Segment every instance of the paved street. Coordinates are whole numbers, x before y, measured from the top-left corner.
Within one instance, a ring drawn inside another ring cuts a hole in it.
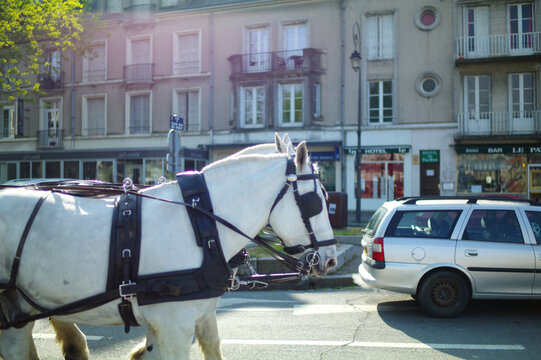
[[[538,303],[531,301],[475,301],[463,316],[455,319],[434,319],[424,315],[409,296],[379,290],[355,288],[336,290],[239,292],[229,294],[222,299],[218,314],[218,319],[224,354],[227,360],[248,359],[379,359],[539,359],[541,345],[537,335],[541,326],[541,311]],[[125,335],[120,327],[112,328],[90,327],[82,326],[83,331],[87,334],[93,359],[122,359],[145,336],[141,328],[133,329],[129,335]],[[60,358],[58,347],[51,338],[50,330],[46,322],[40,322],[34,331],[38,350],[44,360]],[[192,359],[204,359],[195,344],[192,349]]]

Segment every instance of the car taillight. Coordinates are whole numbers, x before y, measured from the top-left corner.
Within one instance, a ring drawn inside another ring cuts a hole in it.
[[[375,238],[373,242],[373,246],[372,248],[373,252],[372,256],[373,260],[378,261],[385,261],[383,245],[383,238]]]

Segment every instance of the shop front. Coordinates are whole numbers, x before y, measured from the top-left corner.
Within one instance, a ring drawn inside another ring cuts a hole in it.
[[[89,151],[33,152],[28,154],[14,153],[8,153],[0,154],[0,183],[15,179],[58,178],[96,180],[121,183],[127,177],[132,179],[134,183],[151,185],[156,184],[161,176],[171,179],[175,176],[165,170],[167,166],[165,159],[167,149],[146,149],[144,150],[127,150],[123,151],[111,150]],[[180,167],[184,170],[199,170],[208,163],[208,150],[182,148],[181,153],[182,163]]]
[[[360,192],[361,194],[361,207],[362,211],[372,211],[378,208],[383,202],[399,198],[404,196],[405,162],[406,154],[410,152],[410,146],[384,146],[380,147],[361,147],[361,162],[360,166],[361,176]],[[351,154],[355,154],[356,149],[352,147],[346,150]],[[358,189],[355,175],[354,188]],[[359,196],[356,189],[355,196]]]
[[[514,145],[455,145],[457,156],[457,194],[494,194],[501,193],[521,196],[536,200],[541,200],[541,145],[535,144],[518,144]]]
[[[336,184],[340,184],[340,142],[328,142],[323,143],[313,142],[309,142],[308,145],[310,160],[317,165],[321,182],[327,191],[339,191],[343,190]],[[216,161],[222,159],[235,153],[247,147],[255,145],[256,144],[244,144],[240,146],[231,144],[214,144],[212,145],[207,145],[211,152],[211,160]]]

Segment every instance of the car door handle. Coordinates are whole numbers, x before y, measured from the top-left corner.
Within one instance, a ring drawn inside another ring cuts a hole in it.
[[[467,249],[466,251],[465,249],[465,256],[476,256],[478,255],[478,251],[476,250],[471,249]]]

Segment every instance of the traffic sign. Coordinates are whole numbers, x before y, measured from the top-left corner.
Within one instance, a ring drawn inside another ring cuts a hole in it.
[[[173,155],[175,156],[179,154],[181,147],[180,134],[176,131],[173,129],[171,129],[168,134],[168,142],[169,152]]]
[[[170,118],[170,129],[181,131],[184,131],[184,119],[181,117],[175,115],[171,115]]]

